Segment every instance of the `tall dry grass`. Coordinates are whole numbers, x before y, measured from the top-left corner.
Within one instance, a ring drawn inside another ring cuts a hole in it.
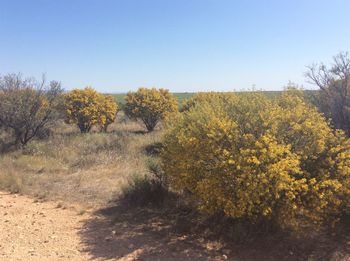
[[[100,133],[94,132],[86,134],[80,134],[76,128],[62,123],[58,124],[53,131],[53,135],[47,139],[33,141],[23,150],[17,150],[0,155],[0,189],[5,189],[42,198],[82,205],[87,208],[93,208],[104,204],[121,193],[123,187],[135,176],[142,176],[148,174],[147,163],[149,156],[146,149],[149,145],[157,143],[160,138],[160,131],[146,133],[144,128],[138,123],[129,120],[120,114],[116,121],[109,128],[108,133]]]

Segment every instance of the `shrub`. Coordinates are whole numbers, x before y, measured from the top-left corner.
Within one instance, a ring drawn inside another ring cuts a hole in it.
[[[225,95],[221,95],[224,93],[214,92],[200,92],[195,94],[190,98],[189,99],[185,99],[182,103],[180,110],[180,112],[184,112],[188,111],[192,108],[196,106],[196,104],[198,104],[205,101],[210,101],[211,99],[220,98],[225,98]]]
[[[106,96],[101,96],[101,100],[99,108],[100,108],[99,114],[99,123],[102,127],[102,131],[107,132],[107,129],[110,124],[114,122],[118,111],[118,106],[113,97],[113,96],[108,95]]]
[[[176,112],[178,108],[177,99],[168,90],[164,89],[154,89],[141,88],[136,92],[129,92],[125,98],[126,102],[124,106],[124,110],[127,116],[134,119],[141,119],[145,125],[148,131],[153,131],[159,121],[163,120],[167,117],[172,113]]]
[[[159,158],[150,157],[145,161],[149,174],[143,176],[137,175],[133,176],[131,180],[129,180],[128,185],[123,188],[122,199],[126,204],[139,206],[154,205],[161,206],[169,199],[174,195],[168,190],[168,188],[164,173],[159,163]]]
[[[295,92],[287,92],[274,100],[270,100],[258,93],[240,95],[226,94],[199,103],[192,109],[182,114],[165,135],[163,150],[161,154],[162,166],[172,187],[177,190],[188,192],[198,199],[200,209],[212,213],[223,213],[229,217],[244,219],[254,222],[265,220],[275,221],[281,227],[289,227],[296,230],[306,225],[321,225],[345,211],[349,204],[350,188],[350,143],[341,131],[332,131],[329,124],[315,108],[311,107]]]
[[[310,66],[306,75],[311,82],[318,86],[320,90],[317,94],[315,100],[316,104],[323,113],[332,120],[332,124],[337,128],[342,129],[350,136],[350,58],[349,54],[345,52],[346,53],[340,53],[332,59],[334,62],[331,68],[327,68],[324,64]]]
[[[117,105],[112,97],[100,94],[90,87],[86,87],[84,90],[75,89],[65,94],[66,121],[72,124],[76,124],[82,133],[90,132],[91,127],[98,124],[102,126],[103,130],[107,129],[108,125],[114,121],[117,111]]]
[[[168,194],[168,192],[163,186],[160,182],[147,176],[134,176],[127,186],[123,188],[122,197],[122,201],[127,204],[136,206],[155,205],[161,206],[163,203]]]
[[[150,157],[146,162],[147,167],[150,173],[153,180],[157,183],[161,185],[165,188],[167,188],[167,183],[165,174],[161,166],[158,158],[154,158]]]
[[[11,74],[0,78],[0,126],[7,131],[11,131],[15,138],[14,144],[24,146],[33,138],[37,136],[52,123],[59,118],[59,111],[60,99],[62,91],[60,83],[52,81],[47,85],[44,78],[41,83],[32,78],[23,79],[21,75]]]

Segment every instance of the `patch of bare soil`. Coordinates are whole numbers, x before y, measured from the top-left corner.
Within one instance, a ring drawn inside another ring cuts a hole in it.
[[[85,260],[89,259],[89,254],[81,251],[83,247],[80,241],[79,231],[81,231],[83,222],[87,217],[86,215],[78,215],[75,210],[63,209],[57,207],[57,203],[49,202],[40,203],[26,197],[5,193],[0,193],[0,260]]]
[[[49,202],[40,203],[26,197],[4,193],[0,193],[0,260],[137,260],[272,260],[340,260],[345,261],[350,260],[350,239],[349,226],[343,227],[332,236],[324,236],[311,240],[299,240],[286,237],[273,235],[252,240],[248,242],[239,244],[223,240],[206,228],[209,224],[196,224],[188,217],[188,213],[147,208],[133,208],[122,206],[115,206],[99,210],[94,213],[80,215],[76,210],[58,208],[57,203]]]

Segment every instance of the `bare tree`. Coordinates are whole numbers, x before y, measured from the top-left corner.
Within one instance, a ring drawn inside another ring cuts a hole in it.
[[[62,92],[61,86],[59,82],[53,81],[47,84],[44,76],[40,82],[32,78],[24,78],[19,74],[10,74],[0,78],[0,126],[13,134],[15,139],[14,144],[23,146],[27,144],[29,140],[37,136],[42,130],[59,117],[59,113],[58,109]]]
[[[327,117],[331,118],[334,127],[342,129],[350,136],[350,57],[348,52],[341,52],[333,58],[333,65],[329,68],[323,64],[314,64],[308,67],[308,71],[306,72],[306,76],[310,81],[312,83],[316,85],[321,89],[316,100],[318,107]]]

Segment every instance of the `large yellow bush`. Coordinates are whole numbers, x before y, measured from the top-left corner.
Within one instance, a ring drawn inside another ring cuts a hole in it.
[[[102,128],[103,131],[106,132],[109,125],[114,122],[115,119],[118,111],[118,106],[113,96],[109,95],[101,95],[101,98],[99,106],[99,123]]]
[[[161,155],[163,167],[167,174],[171,185],[178,190],[191,192],[199,201],[200,208],[211,213],[224,212],[227,216],[255,221],[261,219],[272,219],[282,226],[296,229],[308,224],[321,224],[342,213],[348,207],[350,194],[350,143],[340,131],[333,131],[324,117],[313,108],[306,104],[300,96],[294,92],[287,92],[272,101],[258,93],[236,95],[232,94],[222,94],[209,100],[205,100],[180,116],[178,120],[168,131],[164,139],[164,148]]]
[[[64,95],[65,101],[65,107],[67,123],[76,124],[82,133],[89,132],[93,125],[100,125],[105,131],[108,125],[114,121],[118,108],[112,96],[105,96],[97,92],[89,86],[84,89],[75,89],[69,92]]]
[[[150,89],[146,88],[139,88],[137,92],[129,92],[125,98],[126,104],[125,102],[124,110],[127,116],[131,118],[137,119],[141,119],[145,125],[148,131],[153,131],[158,122],[164,119],[170,115],[178,110],[178,103],[176,97],[167,90],[165,89],[158,89],[154,88]]]

